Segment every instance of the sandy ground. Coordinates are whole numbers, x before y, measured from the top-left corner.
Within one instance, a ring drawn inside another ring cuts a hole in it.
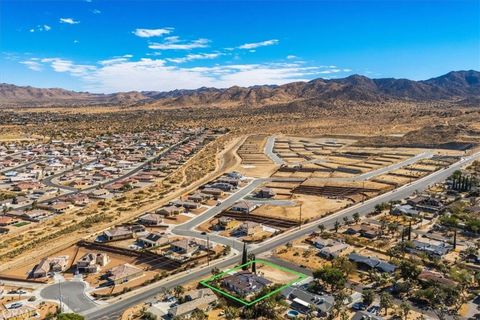
[[[257,273],[261,275],[267,279],[275,283],[280,284],[285,284],[290,282],[298,278],[298,275],[266,265],[260,264],[262,263],[257,263]]]

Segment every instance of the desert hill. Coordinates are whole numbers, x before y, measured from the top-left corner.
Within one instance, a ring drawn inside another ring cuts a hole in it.
[[[194,90],[177,90],[166,92],[147,91],[143,92],[125,92],[109,94],[94,94],[86,92],[78,92],[55,88],[51,89],[42,89],[30,87],[22,87],[9,84],[0,84],[0,107],[53,106],[106,105],[123,105],[148,104],[155,107],[193,107],[197,106],[234,107],[256,107],[301,101],[361,101],[366,102],[399,101],[417,101],[456,100],[462,103],[471,103],[476,104],[480,98],[480,71],[468,70],[470,71],[453,71],[439,77],[421,81],[390,78],[372,79],[359,75],[354,75],[340,79],[315,79],[308,82],[295,82],[282,85],[263,85],[248,87],[240,87],[236,86],[224,89],[210,88],[201,88]]]

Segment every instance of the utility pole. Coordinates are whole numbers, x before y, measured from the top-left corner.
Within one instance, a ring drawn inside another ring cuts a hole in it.
[[[59,287],[59,294],[60,308],[60,312],[63,313],[63,301],[61,287],[61,281],[59,278],[58,282],[59,281],[58,283]]]
[[[210,252],[209,237],[207,233],[207,264],[209,267],[210,259]]]
[[[303,203],[301,203],[299,209],[300,209],[299,212],[299,229],[301,229],[302,221],[302,209]]]

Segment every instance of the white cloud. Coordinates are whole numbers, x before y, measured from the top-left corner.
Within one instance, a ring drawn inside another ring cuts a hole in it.
[[[30,69],[36,71],[40,71],[43,69],[41,64],[34,58],[32,59],[27,60],[23,61],[20,61],[20,63],[25,65]]]
[[[38,25],[36,26],[38,27],[29,29],[29,32],[33,33],[34,32],[39,31],[37,32],[50,31],[52,29],[51,26],[45,24],[43,25]]]
[[[168,34],[172,32],[173,28],[167,28],[151,29],[147,29],[137,28],[136,30],[132,32],[134,34],[139,37],[145,38],[162,36]]]
[[[77,40],[74,40],[73,43],[75,44],[77,44],[81,41]]]
[[[77,21],[71,18],[61,18],[59,19],[60,23],[69,24],[73,25],[74,24],[79,24],[80,22],[81,21]]]
[[[33,70],[40,71],[49,68],[56,72],[69,74],[81,80],[83,87],[80,89],[96,92],[113,92],[137,90],[167,91],[177,89],[193,89],[205,86],[211,87],[224,88],[236,85],[241,86],[247,86],[267,84],[282,84],[297,81],[307,81],[318,76],[329,77],[340,75],[350,69],[332,68],[325,66],[306,66],[301,62],[266,63],[250,64],[231,64],[208,66],[182,67],[173,63],[178,63],[200,59],[212,59],[223,53],[205,53],[201,54],[190,54],[180,58],[158,59],[144,58],[133,61],[131,53],[99,61],[94,64],[80,64],[67,59],[59,58],[31,58],[21,63]]]
[[[68,73],[73,76],[80,77],[84,77],[89,75],[89,74],[97,69],[95,66],[91,65],[76,64],[72,61],[60,58],[45,58],[40,60],[41,62],[49,65],[54,71],[62,73]]]
[[[182,63],[195,60],[210,59],[214,59],[222,55],[221,53],[202,53],[198,54],[189,54],[184,57],[176,58],[167,58],[166,60],[170,62],[177,63]]]
[[[94,14],[101,14],[101,10],[97,9],[93,9],[92,12]]]
[[[290,59],[288,60],[299,58],[297,56],[293,55],[287,55],[287,57],[285,58]]]
[[[279,40],[275,39],[270,39],[272,40],[261,41],[263,42],[250,43],[246,43],[238,47],[240,49],[254,49],[260,47],[275,45],[279,43]]]
[[[150,43],[148,48],[155,50],[189,50],[199,48],[204,48],[208,46],[209,40],[201,38],[199,39],[188,42],[182,41],[176,36],[165,38],[165,42],[161,43]]]

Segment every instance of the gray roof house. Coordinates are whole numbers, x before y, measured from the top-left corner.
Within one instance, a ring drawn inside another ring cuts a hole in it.
[[[298,287],[294,286],[282,290],[282,295],[291,302],[291,307],[296,310],[303,313],[306,312],[312,308],[318,312],[318,315],[323,317],[328,316],[330,312],[333,307],[335,300],[332,295],[320,295],[309,292]]]
[[[381,272],[386,272],[390,273],[395,271],[396,270],[396,266],[380,259],[373,257],[369,257],[365,256],[355,253],[351,253],[348,257],[350,261],[357,263],[358,265],[362,265],[370,269],[376,269]]]

